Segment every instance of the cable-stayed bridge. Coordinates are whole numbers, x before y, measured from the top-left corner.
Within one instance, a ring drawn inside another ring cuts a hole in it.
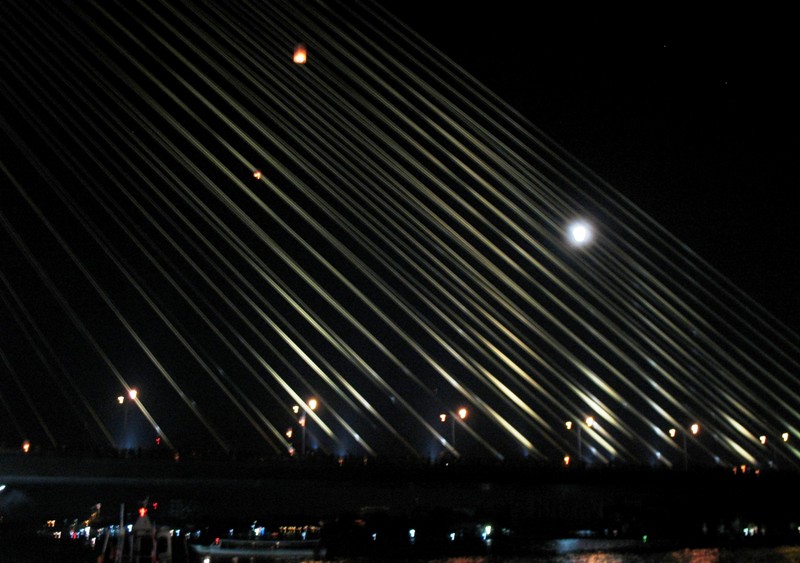
[[[338,455],[526,457],[544,463],[625,463],[684,467],[687,463],[795,468],[798,463],[798,338],[613,188],[375,3],[242,3],[128,2],[37,5],[6,3],[0,8],[2,39],[2,208],[0,441],[7,449],[111,449],[159,446],[182,452],[246,451],[281,456],[313,449]],[[580,245],[571,237],[577,221],[591,238]]]

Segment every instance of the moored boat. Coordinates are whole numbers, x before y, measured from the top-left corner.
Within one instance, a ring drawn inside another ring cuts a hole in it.
[[[305,560],[311,558],[317,559],[325,556],[322,552],[319,540],[256,540],[220,539],[209,545],[193,544],[191,548],[197,556],[204,557],[203,562],[212,563],[217,560],[229,559],[235,557],[247,557],[259,560]]]

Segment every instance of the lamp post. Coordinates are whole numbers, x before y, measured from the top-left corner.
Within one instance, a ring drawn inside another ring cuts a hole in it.
[[[685,468],[688,472],[688,467],[689,463],[688,458],[688,452],[687,441],[686,437],[687,435],[684,431],[684,437],[683,441],[685,458]],[[698,423],[693,423],[690,427],[691,434],[695,437],[698,433],[700,428]]]
[[[577,424],[576,427],[577,442],[578,456],[578,462],[579,464],[583,462],[582,447],[582,424]],[[590,416],[586,418],[584,422],[588,428],[592,428],[595,423],[595,419]],[[572,430],[574,423],[570,420],[565,422],[566,430]]]
[[[468,413],[467,409],[463,407],[458,409],[457,414],[459,419],[463,420],[467,417]],[[452,443],[455,448],[455,424],[456,420],[453,416],[452,423]]]
[[[767,442],[767,435],[759,435],[758,439],[761,445],[765,447],[767,462],[768,467],[772,467],[773,463],[770,454],[769,449],[769,445]]]
[[[129,402],[135,402],[138,396],[138,392],[134,387],[128,391],[128,397],[129,401],[126,401],[123,395],[118,396],[117,399],[118,403],[123,406],[123,441],[127,440],[128,430],[128,420]]]
[[[580,464],[582,459],[582,441],[581,434],[580,425],[578,425],[576,430],[577,438],[578,463]],[[573,421],[569,420],[565,422],[565,426],[568,431],[571,431],[573,427]]]
[[[688,454],[687,435],[688,433],[684,431],[682,434],[682,441],[684,457],[684,469],[688,472],[689,460]],[[694,423],[688,428],[692,435],[696,435],[699,433],[700,427],[698,423]],[[670,428],[668,432],[671,438],[675,438],[677,434],[677,430],[674,428]]]
[[[455,436],[456,416],[450,416],[451,422],[451,443],[454,449],[455,447]],[[463,420],[468,416],[468,410],[464,407],[460,407],[456,412],[457,417]],[[442,412],[439,416],[441,422],[446,422],[448,415]]]
[[[758,439],[761,444],[766,447],[768,465],[772,468],[775,464],[774,456],[778,455],[782,455],[777,445],[774,445],[770,450],[768,442],[767,435],[761,435]],[[783,432],[780,436],[780,440],[784,443],[788,443],[790,436],[789,432]]]
[[[306,451],[306,432],[307,420],[305,412],[299,418],[298,422],[301,427],[302,431],[302,438],[301,453],[303,457],[305,457]],[[318,401],[314,398],[310,398],[307,402],[308,408],[312,411],[316,410],[318,405]],[[292,410],[297,414],[300,410],[299,406],[295,405]]]

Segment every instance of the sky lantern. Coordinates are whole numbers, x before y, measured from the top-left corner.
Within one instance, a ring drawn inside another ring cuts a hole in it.
[[[306,63],[307,59],[307,49],[305,43],[300,43],[295,46],[293,57],[293,63],[302,65]]]

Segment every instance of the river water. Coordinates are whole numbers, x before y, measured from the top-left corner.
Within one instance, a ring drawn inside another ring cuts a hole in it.
[[[436,559],[425,562],[406,562],[410,563],[800,563],[800,546],[791,546],[787,547],[755,548],[709,548],[687,549],[659,552],[657,551],[642,553],[608,551],[604,550],[587,552],[506,558],[488,556],[474,557],[460,557]],[[366,563],[365,559],[343,560],[339,563]]]
[[[410,560],[382,559],[377,561],[391,561],[391,563],[800,563],[800,545],[786,547],[754,548],[703,548],[640,552],[602,550],[520,557],[476,556],[455,557],[425,560]],[[214,557],[210,563],[266,563],[269,559],[221,559]],[[365,558],[343,558],[334,560],[333,563],[368,563],[376,560]],[[296,562],[313,563],[299,558]],[[332,563],[329,561],[320,561],[315,563]]]

